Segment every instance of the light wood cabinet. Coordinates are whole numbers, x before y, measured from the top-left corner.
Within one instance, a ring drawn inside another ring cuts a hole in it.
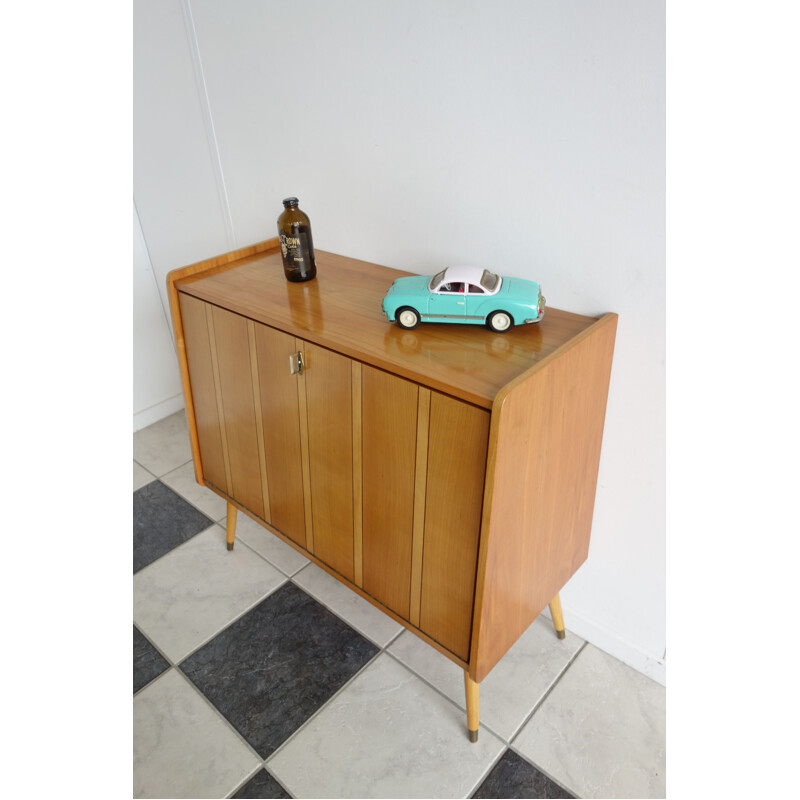
[[[168,281],[197,480],[229,501],[229,543],[232,547],[236,508],[243,511],[464,668],[471,737],[477,736],[477,685],[558,592],[587,556],[617,315],[591,318],[549,308],[542,323],[498,334],[481,327],[429,324],[407,332],[388,322],[380,311],[383,294],[402,272],[319,251],[317,280],[301,284],[285,282],[276,239],[171,272]]]

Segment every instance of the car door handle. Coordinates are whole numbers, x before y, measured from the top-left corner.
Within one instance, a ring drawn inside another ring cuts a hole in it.
[[[465,302],[463,301],[457,301],[456,304],[459,305],[465,305]]]

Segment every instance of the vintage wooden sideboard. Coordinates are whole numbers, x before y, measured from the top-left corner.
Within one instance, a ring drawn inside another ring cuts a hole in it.
[[[548,604],[559,636],[565,635],[558,592],[587,558],[617,318],[612,312],[596,318],[548,308],[543,321],[499,334],[480,326],[425,323],[408,332],[387,321],[380,301],[394,279],[408,273],[318,250],[318,278],[301,284],[285,281],[277,238],[170,272],[167,279],[197,481],[228,501],[227,543],[232,550],[239,509],[464,668],[469,738],[477,740],[479,683]]]

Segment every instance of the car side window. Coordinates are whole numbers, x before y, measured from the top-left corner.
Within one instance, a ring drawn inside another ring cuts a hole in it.
[[[450,293],[464,293],[464,282],[451,282],[449,283],[445,283],[440,286],[438,290],[439,292]]]
[[[480,286],[473,284],[469,284],[468,293],[473,294],[484,294],[484,290]]]

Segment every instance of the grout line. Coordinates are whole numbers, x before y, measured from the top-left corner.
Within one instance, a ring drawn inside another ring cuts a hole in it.
[[[513,744],[534,715],[541,707],[589,643],[585,641],[560,672],[511,738],[508,743],[508,749],[512,751],[526,762],[532,766],[565,791],[577,798],[580,796],[577,792],[565,785],[563,781],[558,779],[527,757]]]
[[[580,795],[574,790],[568,787],[564,782],[564,781],[557,778],[527,757],[513,746],[509,745],[509,750],[533,767],[543,775],[562,789],[569,794],[578,799],[580,798]]]
[[[539,710],[572,665],[588,644],[585,640],[580,647],[569,660],[550,685],[508,741],[509,746],[512,746],[514,742],[533,716]]]
[[[476,792],[509,750],[507,743],[505,745],[498,756],[483,773],[472,788],[467,797],[472,798]]]
[[[265,766],[304,730],[341,694],[366,670],[385,652],[380,648],[371,658],[362,665],[362,667],[358,670],[305,721],[280,744],[264,761]]]

